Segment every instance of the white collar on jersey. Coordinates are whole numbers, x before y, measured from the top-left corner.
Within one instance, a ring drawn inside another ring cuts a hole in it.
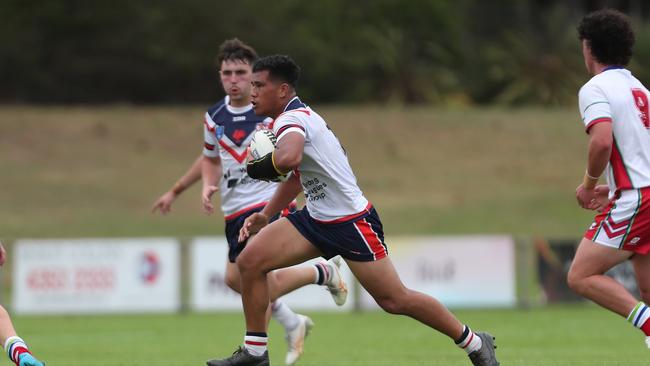
[[[230,96],[226,95],[224,103],[228,111],[233,114],[242,114],[247,112],[251,110],[253,106],[250,102],[247,106],[239,107],[234,107],[229,104],[230,100]]]

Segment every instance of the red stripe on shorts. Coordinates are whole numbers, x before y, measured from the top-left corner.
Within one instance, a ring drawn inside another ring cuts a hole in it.
[[[631,227],[623,245],[622,249],[645,255],[650,252],[650,187],[646,187],[639,190],[641,197],[640,205],[637,209],[636,215],[632,219]]]
[[[357,228],[362,234],[364,239],[370,248],[375,257],[375,261],[381,259],[387,256],[387,253],[385,248],[372,228],[365,218],[362,220],[360,220],[354,223]]]

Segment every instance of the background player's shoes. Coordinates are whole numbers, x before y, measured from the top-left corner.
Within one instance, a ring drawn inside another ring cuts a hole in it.
[[[650,336],[646,336],[645,338],[645,342],[646,346],[650,349]]]
[[[231,357],[224,359],[219,360],[215,359],[207,361],[206,364],[209,366],[269,366],[270,364],[267,350],[262,356],[254,356],[249,353],[244,347],[239,347],[233,354]]]
[[[314,324],[310,318],[306,316],[298,314],[300,320],[298,326],[286,334],[286,338],[288,345],[288,349],[285,361],[286,365],[294,365],[303,353],[304,349],[304,341]]]
[[[29,353],[22,353],[19,357],[19,366],[43,366],[46,365],[42,362],[38,360],[32,355]]]
[[[340,256],[337,256],[324,263],[330,271],[331,275],[329,279],[325,284],[333,299],[337,306],[342,306],[346,302],[348,293],[347,285],[340,274],[340,270],[341,260]]]
[[[496,360],[495,350],[496,346],[494,343],[495,338],[487,333],[479,332],[481,333],[474,333],[481,338],[482,342],[482,346],[480,349],[473,352],[468,355],[474,366],[498,366],[501,364]]]

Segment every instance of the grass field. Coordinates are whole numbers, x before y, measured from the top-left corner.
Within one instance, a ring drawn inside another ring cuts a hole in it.
[[[408,109],[393,107],[316,107],[332,127],[347,150],[361,187],[380,212],[388,239],[395,234],[513,233],[518,235],[579,236],[590,221],[590,214],[577,208],[573,193],[583,174],[586,151],[586,138],[575,110],[523,109],[519,110],[475,109],[442,110],[426,107]],[[202,145],[201,124],[204,106],[170,107],[6,107],[0,108],[0,239],[32,237],[145,236],[190,236],[222,233],[222,219],[204,216],[200,210],[199,189],[195,187],[179,199],[171,216],[163,217],[149,214],[150,204],[177,179],[200,152]]]
[[[179,366],[204,365],[205,360],[212,357],[229,355],[242,340],[242,315],[233,313],[221,314],[62,317],[16,317],[16,324],[35,352],[52,365],[81,366],[150,366]],[[459,317],[476,329],[485,329],[497,335],[498,355],[503,366],[597,366],[650,365],[649,351],[645,347],[642,334],[620,318],[591,305],[574,305],[533,310],[466,310],[455,312]],[[372,312],[359,314],[311,313],[316,325],[306,344],[306,353],[298,364],[304,366],[452,366],[470,365],[464,353],[455,347],[449,339],[407,318]],[[272,365],[283,365],[285,347],[282,329],[273,320],[270,332]],[[0,361],[0,365],[9,365],[7,359]]]
[[[590,221],[590,214],[578,209],[572,193],[583,175],[587,141],[575,110],[523,109],[519,110],[368,107],[318,107],[346,148],[362,189],[380,211],[390,245],[391,235],[503,233],[525,236],[578,237]],[[201,214],[198,188],[191,189],[180,198],[169,217],[149,214],[150,204],[179,177],[200,152],[203,107],[0,107],[0,240],[33,237],[171,236],[182,237],[222,234],[223,224],[221,218]],[[188,314],[180,315],[60,316],[15,316],[15,325],[36,353],[52,365],[78,366],[123,365],[203,365],[206,358],[229,355],[242,340],[243,322],[241,314]],[[641,335],[623,320],[590,304],[529,310],[462,310],[456,314],[475,329],[486,329],[496,334],[501,365],[546,366],[650,365]],[[317,323],[300,366],[356,366],[469,365],[466,356],[447,339],[407,318],[375,313],[347,314],[309,313]],[[282,331],[272,322],[271,345],[273,365],[281,365],[285,349]],[[0,366],[10,363],[0,357]]]

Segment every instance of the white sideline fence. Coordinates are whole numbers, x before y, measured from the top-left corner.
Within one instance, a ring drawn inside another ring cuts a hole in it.
[[[236,311],[241,309],[241,298],[224,284],[227,256],[227,245],[224,237],[197,237],[185,242],[172,238],[23,239],[15,242],[12,251],[12,311],[24,314],[65,314],[142,313],[146,312],[169,313],[187,310],[194,311]],[[515,242],[511,236],[473,235],[469,236],[439,236],[395,237],[388,242],[389,254],[404,283],[410,288],[432,295],[448,306],[457,307],[512,307],[517,305],[516,285]],[[357,283],[347,265],[342,264],[342,273],[350,288],[348,302],[342,307],[335,306],[328,293],[320,286],[307,286],[283,297],[283,301],[298,310],[345,311],[377,309],[377,305],[369,294]]]

